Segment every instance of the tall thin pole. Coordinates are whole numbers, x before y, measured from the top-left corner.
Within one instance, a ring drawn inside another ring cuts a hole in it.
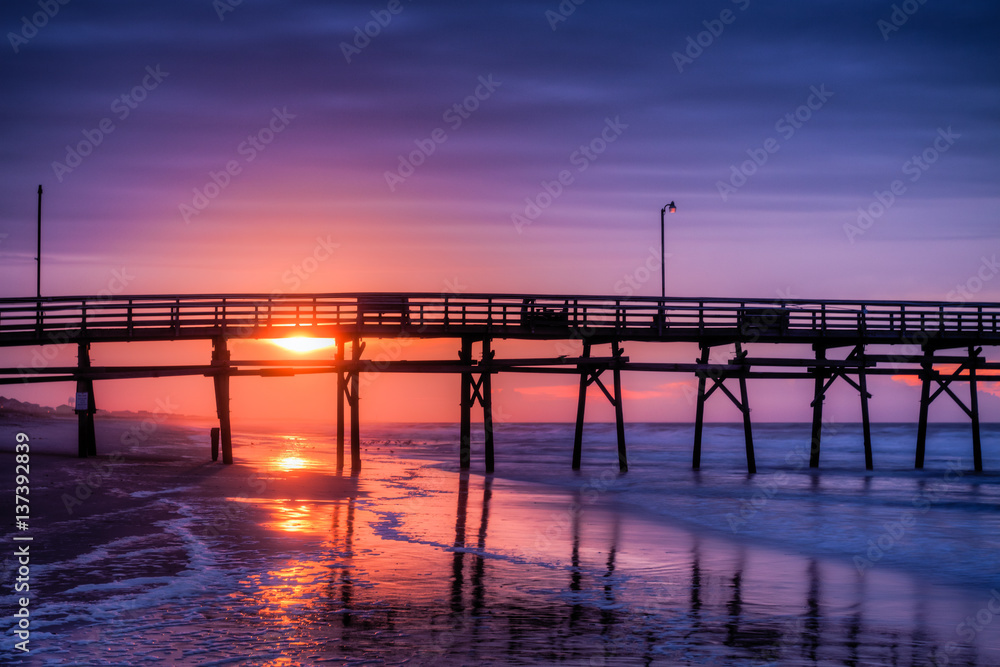
[[[665,215],[668,210],[672,213],[676,212],[676,207],[674,201],[672,201],[661,209],[661,299],[665,299],[665,264],[666,260],[665,251]]]
[[[664,230],[665,224],[665,215],[667,206],[664,206],[661,210],[661,299],[665,299],[665,234]]]
[[[37,193],[38,194],[37,215],[37,252],[36,259],[37,263],[36,284],[36,297],[41,298],[40,282],[41,272],[41,223],[42,197],[43,189],[40,183]]]

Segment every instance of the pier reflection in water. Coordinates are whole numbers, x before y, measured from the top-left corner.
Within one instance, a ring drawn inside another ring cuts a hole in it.
[[[278,620],[317,655],[350,658],[460,657],[471,662],[567,662],[571,664],[670,664],[698,659],[721,664],[845,664],[924,665],[950,648],[948,664],[991,665],[978,646],[960,644],[954,627],[975,611],[974,600],[932,590],[887,569],[861,575],[849,564],[800,557],[644,519],[599,502],[588,504],[580,495],[541,488],[527,493],[525,485],[483,476],[416,469],[422,465],[385,461],[366,470],[350,497],[323,501],[295,500],[297,530],[282,532],[301,541],[288,547],[283,564],[261,579],[262,618]],[[287,513],[282,501],[260,502],[272,517],[261,522],[276,528]],[[280,594],[267,595],[268,584],[280,587]],[[282,614],[269,614],[268,605],[280,606]]]

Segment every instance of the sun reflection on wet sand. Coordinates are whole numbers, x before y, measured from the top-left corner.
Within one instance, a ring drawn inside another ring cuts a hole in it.
[[[304,468],[309,465],[309,461],[297,456],[285,456],[275,462],[276,467],[285,471],[296,470]]]

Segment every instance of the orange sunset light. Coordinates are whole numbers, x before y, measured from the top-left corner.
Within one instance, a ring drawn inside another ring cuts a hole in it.
[[[306,460],[295,456],[285,456],[276,463],[282,470],[286,471],[302,469],[307,467],[308,463]]]
[[[270,342],[291,351],[298,353],[306,353],[336,345],[335,339],[321,338],[314,338],[303,336],[292,337],[279,339],[272,339]]]

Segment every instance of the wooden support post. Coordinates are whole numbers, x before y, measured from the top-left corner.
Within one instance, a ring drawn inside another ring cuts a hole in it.
[[[345,360],[345,339],[338,340],[335,360],[338,365],[337,375],[336,404],[337,431],[336,438],[336,469],[341,472],[345,466],[345,394],[347,390],[347,378],[342,366]]]
[[[696,470],[700,469],[700,465],[704,419],[704,410],[706,398],[705,388],[707,379],[703,370],[698,376],[698,387],[696,407],[696,418],[693,449],[692,456],[692,468]],[[702,365],[708,364],[710,353],[710,346],[705,346],[701,348],[701,353],[698,363]]]
[[[359,366],[362,350],[360,338],[355,338],[352,343],[352,360],[355,364],[355,368],[352,373],[350,382],[351,388],[350,394],[351,420],[351,441],[352,473],[358,473],[361,469],[360,432],[359,385],[360,370]]]
[[[628,468],[625,438],[624,428],[623,405],[623,400],[621,382],[621,372],[619,358],[624,354],[619,342],[615,341],[612,345],[612,352],[616,360],[613,370],[613,377],[615,397],[616,421],[619,467],[621,472],[627,472]]]
[[[974,458],[974,467],[977,472],[982,472],[983,469],[978,398],[977,385],[976,366],[978,359],[978,351],[975,347],[969,346],[969,377],[970,405],[969,409],[972,422],[973,452]]]
[[[96,404],[93,380],[86,381],[86,388],[88,396],[88,402],[87,411],[85,417],[85,431],[86,435],[88,456],[97,456],[95,425]]]
[[[580,470],[582,459],[582,437],[583,431],[587,389],[590,383],[590,372],[589,367],[580,366],[580,382],[576,423],[572,464],[572,470]],[[591,355],[591,344],[586,341],[583,344],[583,358],[589,358]]]
[[[814,400],[812,404],[813,410],[810,455],[810,469],[819,467],[822,428],[822,421],[823,405],[825,398],[825,373],[819,367],[826,357],[826,349],[816,345],[815,350],[817,361],[817,367],[814,372],[815,381]]]
[[[915,469],[923,469],[924,464],[929,406],[930,402],[930,387],[933,363],[927,360],[933,353],[932,349],[924,348],[925,361],[920,362],[924,373],[921,374],[922,384],[919,413],[917,439],[915,457]]]
[[[78,378],[76,390],[76,410],[78,417],[78,457],[83,458],[96,455],[96,441],[94,415],[96,411],[96,405],[93,393],[93,379]],[[89,352],[90,348],[90,343],[78,343],[78,367],[81,371],[91,368]]]
[[[860,389],[863,433],[866,468],[868,470],[873,470],[873,456],[871,432],[869,409],[869,398],[867,390],[867,376],[865,363],[864,346],[859,346],[859,352],[858,356],[859,364],[859,385]]]
[[[212,364],[221,368],[214,376],[217,413],[220,424],[220,437],[223,460],[223,464],[233,464],[230,409],[230,394],[228,366],[231,357],[228,350],[226,338],[221,336],[213,339],[213,349]]]
[[[741,396],[741,409],[743,413],[746,447],[746,452],[748,472],[752,474],[756,473],[755,455],[754,452],[750,411],[748,400],[747,381],[745,371],[739,377]],[[736,345],[736,352],[738,357],[745,357],[746,353],[741,351],[741,346],[738,342]]]
[[[465,470],[469,469],[471,465],[471,422],[472,388],[473,381],[471,372],[462,372],[461,377],[461,394],[460,449],[459,455],[460,461],[460,469]],[[472,339],[463,337],[459,360],[467,364],[472,364]]]
[[[484,428],[485,471],[489,474],[494,472],[494,445],[493,422],[491,390],[491,382],[492,372],[488,365],[481,377],[481,397],[483,410]],[[487,337],[483,341],[482,345],[483,359],[484,364],[489,364],[492,358],[491,345],[491,340]]]

